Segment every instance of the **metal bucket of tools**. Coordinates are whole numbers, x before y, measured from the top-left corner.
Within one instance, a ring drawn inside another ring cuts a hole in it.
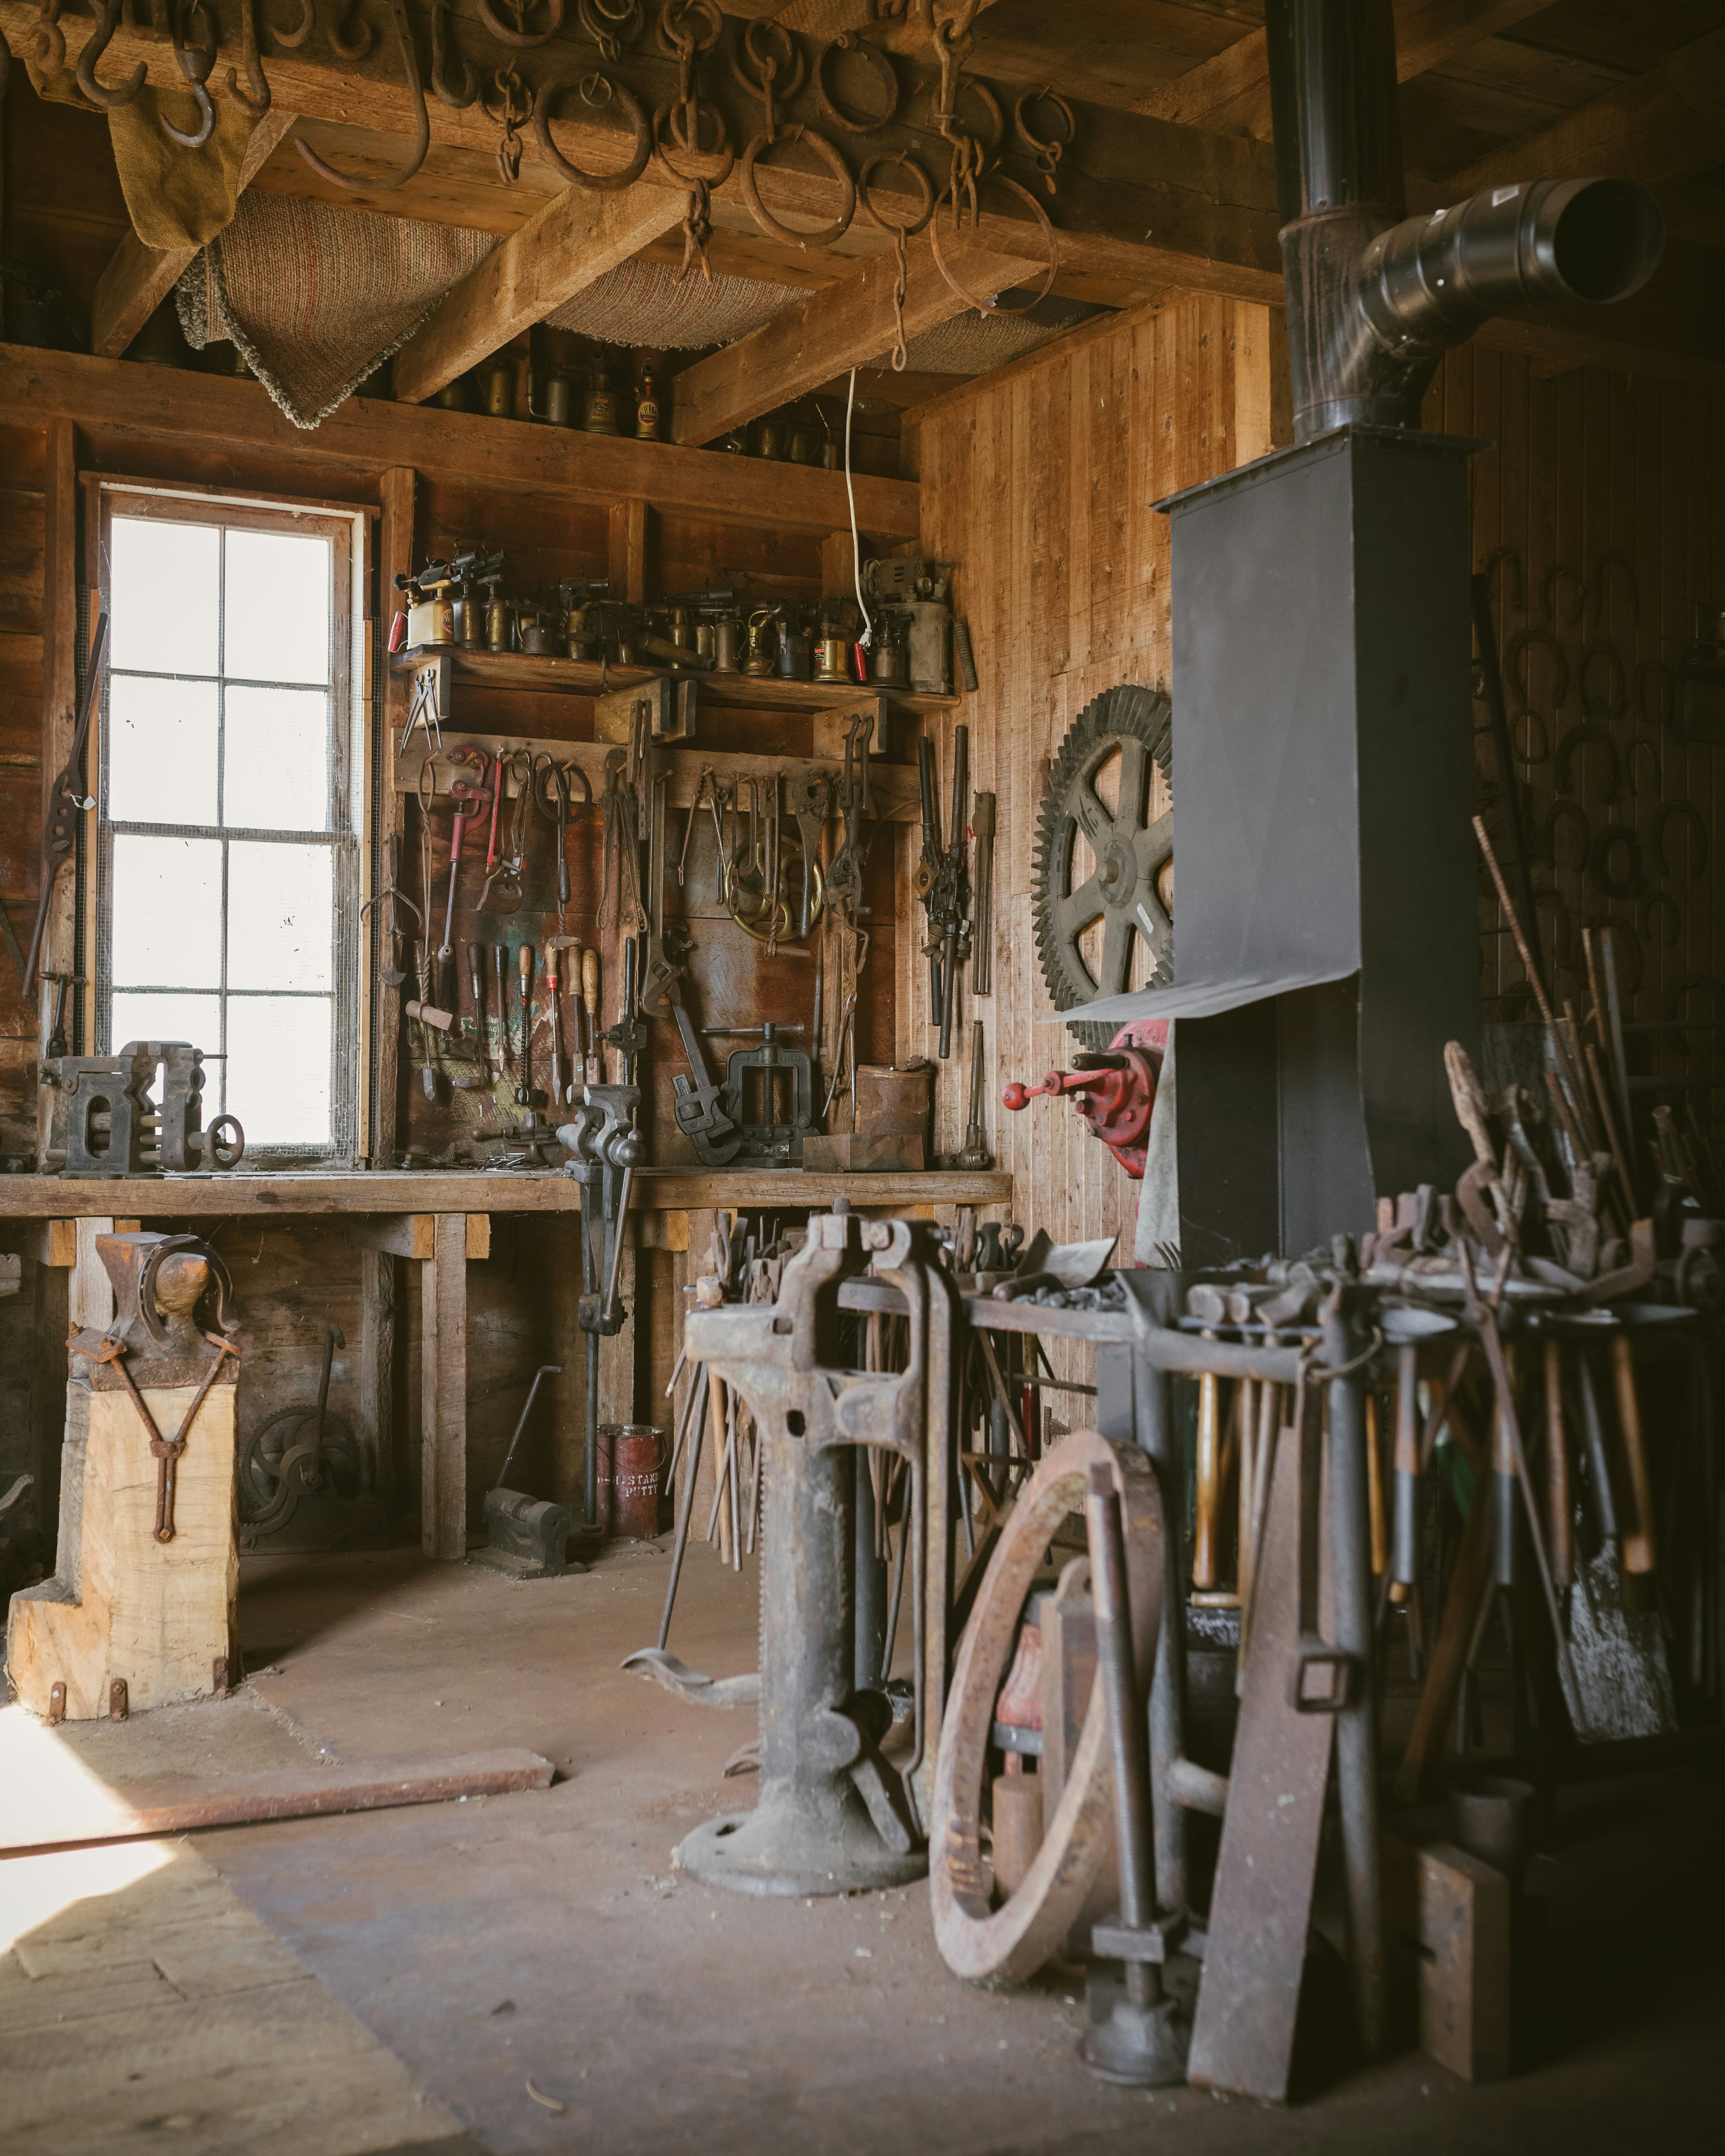
[[[599,1432],[598,1481],[598,1518],[605,1532],[614,1538],[644,1540],[657,1536],[665,1455],[664,1432],[649,1425],[601,1425]]]

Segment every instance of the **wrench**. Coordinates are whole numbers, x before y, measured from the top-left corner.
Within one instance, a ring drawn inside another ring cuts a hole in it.
[[[830,808],[832,787],[830,778],[823,776],[797,781],[793,788],[793,808],[802,845],[803,867],[798,915],[798,937],[806,937],[810,929],[812,888],[821,837]]]
[[[454,805],[452,828],[449,878],[443,940],[437,954],[439,963],[447,964],[453,956],[453,912],[465,833],[467,824],[480,819],[490,802],[490,788],[458,778],[451,782],[449,793]],[[449,752],[450,761],[484,773],[490,758],[485,751],[464,745]],[[464,814],[463,803],[470,802],[474,805]]]

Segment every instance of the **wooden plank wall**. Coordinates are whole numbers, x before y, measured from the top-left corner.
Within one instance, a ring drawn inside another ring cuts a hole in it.
[[[1534,884],[1561,903],[1538,906],[1542,944],[1560,993],[1586,1003],[1581,929],[1609,921],[1620,927],[1617,959],[1630,1014],[1641,1020],[1725,1016],[1725,963],[1716,877],[1722,781],[1717,747],[1686,739],[1671,719],[1671,680],[1686,644],[1725,606],[1725,545],[1717,526],[1725,501],[1725,395],[1704,387],[1581,370],[1543,379],[1526,358],[1468,346],[1452,355],[1426,401],[1426,424],[1491,441],[1471,467],[1474,566],[1499,562],[1492,578],[1501,649],[1532,692],[1513,727],[1529,825],[1538,842]],[[1487,880],[1481,877],[1482,985],[1487,1018],[1531,1017],[1523,973]],[[1585,865],[1581,826],[1567,816],[1550,832],[1552,808],[1560,800],[1579,808],[1595,843],[1608,827],[1634,832],[1641,849],[1645,889],[1637,897],[1609,898]],[[1652,844],[1663,803],[1692,803],[1708,830],[1707,865],[1693,877],[1688,818],[1669,819],[1664,875]],[[1559,757],[1582,725],[1604,735],[1569,752],[1567,791],[1558,793]],[[1530,630],[1553,637],[1563,658],[1540,644],[1516,654],[1516,640]],[[1677,1046],[1667,1035],[1650,1069],[1677,1069]],[[1495,762],[1481,735],[1478,768],[1495,783]],[[1506,681],[1512,715],[1524,706],[1513,680]]]
[[[1169,686],[1168,532],[1153,502],[1271,449],[1270,317],[1261,306],[1188,298],[1137,311],[1072,352],[1028,365],[932,414],[919,429],[924,550],[958,564],[954,603],[971,629],[980,687],[956,713],[928,721],[936,730],[943,792],[950,784],[952,725],[969,724],[972,786],[997,793],[995,987],[991,998],[973,998],[962,971],[960,1017],[985,1023],[988,1140],[1001,1165],[1016,1175],[1015,1218],[1064,1239],[1117,1233],[1130,1254],[1138,1190],[1067,1107],[1040,1100],[1016,1116],[999,1106],[1001,1085],[1069,1062],[1072,1036],[1042,1022],[1053,1010],[1036,957],[1029,904],[1036,819],[1049,764],[1070,723],[1090,698],[1124,680]],[[935,1054],[918,906],[916,937],[901,937],[899,1054]],[[949,1153],[963,1144],[968,1051],[955,1052],[937,1088],[937,1147]],[[919,836],[909,825],[900,842],[901,904],[907,906]]]

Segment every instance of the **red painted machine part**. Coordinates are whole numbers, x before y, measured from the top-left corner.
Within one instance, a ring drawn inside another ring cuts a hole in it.
[[[1004,1089],[1003,1102],[1009,1111],[1020,1111],[1037,1095],[1068,1096],[1091,1132],[1105,1143],[1132,1178],[1141,1180],[1144,1173],[1147,1136],[1161,1063],[1167,1049],[1168,1020],[1142,1019],[1123,1026],[1111,1043],[1109,1055],[1120,1060],[1114,1067],[1069,1073],[1051,1070],[1039,1086],[1013,1081]]]

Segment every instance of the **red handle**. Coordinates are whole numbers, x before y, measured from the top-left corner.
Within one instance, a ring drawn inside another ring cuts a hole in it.
[[[1018,1111],[1026,1106],[1031,1098],[1040,1095],[1053,1096],[1083,1090],[1096,1082],[1096,1078],[1090,1074],[1066,1074],[1056,1070],[1049,1072],[1040,1085],[1029,1086],[1021,1081],[1010,1081],[1004,1090],[1002,1098],[1004,1105],[1010,1111]]]

